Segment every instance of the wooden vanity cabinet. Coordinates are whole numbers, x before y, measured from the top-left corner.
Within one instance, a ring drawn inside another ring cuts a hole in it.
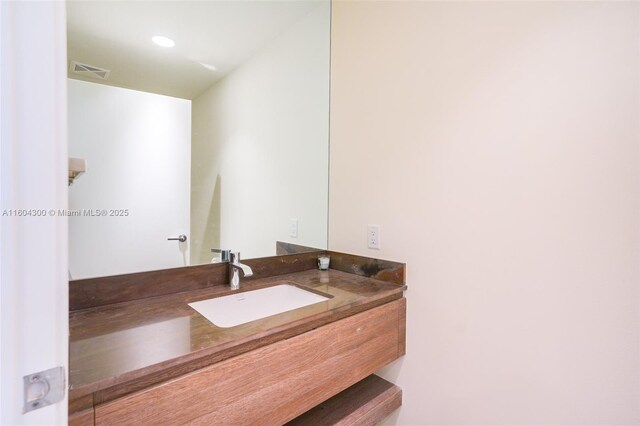
[[[402,298],[310,331],[237,356],[138,392],[95,406],[95,425],[195,424],[210,425],[271,425],[284,424],[365,378],[405,353],[405,299]]]

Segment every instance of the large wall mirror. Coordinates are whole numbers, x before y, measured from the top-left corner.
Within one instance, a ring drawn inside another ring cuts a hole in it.
[[[87,170],[69,187],[70,277],[78,279],[209,263],[216,260],[211,248],[240,250],[244,259],[276,255],[276,241],[326,249],[327,239],[330,1],[71,1],[67,2],[69,78],[68,82],[69,156],[86,160]],[[168,240],[185,234],[187,241]]]

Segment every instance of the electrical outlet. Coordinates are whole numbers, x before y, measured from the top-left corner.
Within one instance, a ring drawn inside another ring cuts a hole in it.
[[[380,249],[380,225],[367,225],[367,244],[368,248],[373,249]]]
[[[290,237],[292,237],[297,238],[298,234],[298,221],[296,218],[292,218],[291,220],[290,218]]]

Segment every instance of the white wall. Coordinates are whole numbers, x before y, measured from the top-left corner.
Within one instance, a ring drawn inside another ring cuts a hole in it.
[[[74,279],[176,267],[189,265],[188,243],[166,240],[182,233],[189,237],[191,101],[77,80],[69,80],[69,156],[83,158],[87,160],[87,172],[79,177],[69,190],[69,206],[71,210],[92,209],[106,209],[110,215],[105,217],[82,216],[70,218],[69,270]],[[127,216],[110,216],[111,210],[128,210]]]
[[[636,2],[335,2],[333,11],[329,243],[330,249],[408,262],[408,345],[406,357],[384,372],[404,390],[402,409],[388,422],[400,425],[503,425],[640,424],[640,330],[639,326],[640,242],[640,11]],[[381,251],[368,250],[364,242],[367,223],[381,224]]]
[[[327,243],[328,129],[329,55],[329,4],[325,1],[293,27],[271,42],[251,59],[193,101],[192,190],[192,242],[193,264],[211,260],[210,247],[220,247],[240,250],[245,258],[275,255],[275,240],[325,248]],[[289,222],[291,218],[298,218],[298,238],[289,237]]]
[[[37,210],[62,209],[67,207],[66,108],[65,8],[62,2],[0,2],[0,72],[1,76],[0,155],[0,236],[0,425],[65,425],[67,418],[67,397],[58,403],[23,414],[24,391],[23,376],[62,366],[68,373],[68,302],[67,261],[67,219],[53,215],[14,216],[15,210]]]

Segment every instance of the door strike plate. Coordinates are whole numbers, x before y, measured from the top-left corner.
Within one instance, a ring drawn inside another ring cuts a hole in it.
[[[23,414],[59,402],[63,400],[66,392],[65,386],[66,380],[64,369],[63,367],[56,367],[48,370],[28,375],[23,377],[24,393],[24,397]]]

